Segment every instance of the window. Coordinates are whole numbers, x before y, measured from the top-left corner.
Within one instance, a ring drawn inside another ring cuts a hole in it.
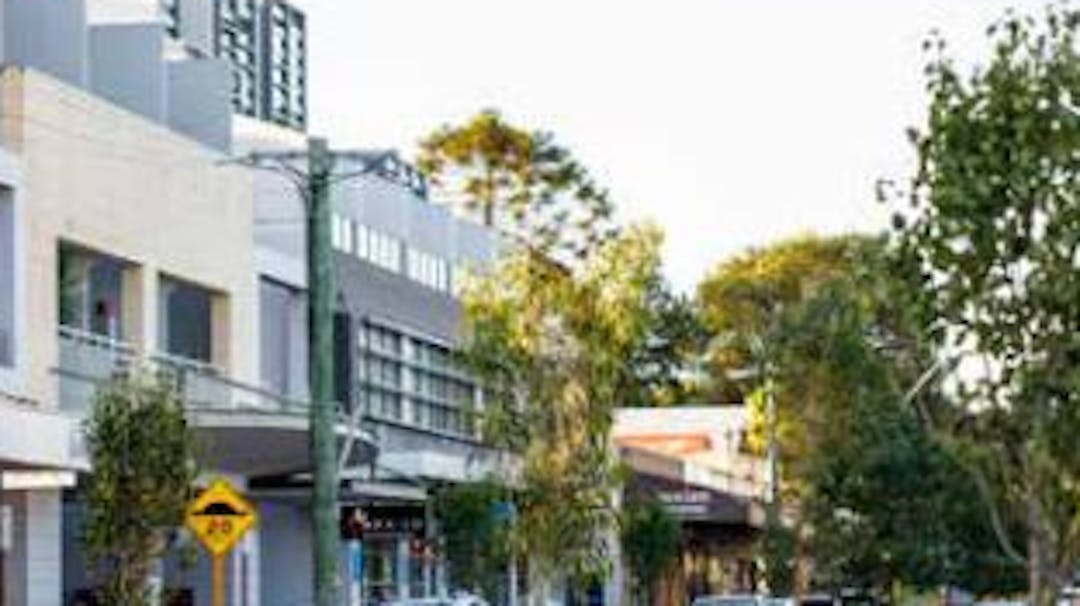
[[[370,250],[369,246],[370,230],[364,225],[358,223],[356,231],[356,245],[355,252],[356,256],[362,259],[370,259]]]
[[[197,286],[163,277],[160,284],[160,303],[162,312],[160,319],[161,343],[168,354],[202,362],[211,362],[213,352],[212,303],[213,295],[208,291]]]
[[[351,254],[354,250],[353,246],[354,240],[354,223],[352,219],[336,214],[331,214],[331,243],[333,248],[340,251]]]
[[[363,391],[363,396],[367,413],[376,417],[393,420],[401,420],[403,408],[400,395],[382,390],[378,389],[369,388]]]
[[[407,252],[408,260],[408,269],[407,273],[410,278],[440,292],[451,292],[450,273],[450,265],[447,260],[414,248],[409,248]]]
[[[278,393],[303,397],[306,389],[307,356],[306,327],[306,307],[301,292],[263,277],[260,281],[260,364],[262,384]]]

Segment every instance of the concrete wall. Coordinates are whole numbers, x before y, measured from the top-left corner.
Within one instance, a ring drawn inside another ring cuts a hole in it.
[[[424,200],[404,186],[376,176],[368,176],[341,185],[334,190],[333,203],[336,212],[352,218],[362,224],[398,238],[429,253],[458,262],[486,262],[493,258],[497,251],[494,233],[474,223],[457,218],[444,206]],[[349,171],[349,164],[344,162],[340,170]]]
[[[341,303],[357,318],[369,316],[402,325],[411,330],[443,341],[454,342],[460,336],[461,307],[459,302],[447,294],[436,291],[418,283],[401,274],[388,271],[367,262],[345,254],[335,253],[337,282]]]
[[[2,36],[2,52],[0,58],[3,62],[28,66],[78,86],[86,86],[88,71],[88,43],[86,27],[86,8],[83,0],[5,0]]]
[[[223,295],[230,308],[223,338],[230,354],[226,370],[243,382],[257,379],[257,294],[252,247],[251,176],[242,168],[220,166],[205,147],[100,99],[34,72],[8,67],[0,75],[0,104],[13,115],[26,118],[5,120],[0,131],[0,144],[20,157],[28,196],[27,273],[42,277],[27,285],[27,307],[36,311],[27,317],[27,333],[39,336],[26,343],[29,379],[34,395],[41,401],[54,402],[55,378],[50,371],[57,364],[57,243],[63,239],[139,264],[137,291],[141,298],[137,346],[146,351],[156,351],[157,320],[156,305],[158,276],[164,273],[187,280]]]
[[[165,65],[167,98],[165,102],[167,124],[172,128],[216,150],[228,151],[231,144],[231,123],[232,113],[231,96],[232,78],[228,62],[217,59],[168,61]]]
[[[90,49],[90,87],[93,92],[129,110],[155,121],[165,121],[165,70],[162,58],[164,35],[164,28],[160,23],[145,24],[113,24],[92,26],[89,33]]]
[[[86,6],[87,21],[92,24],[111,23],[138,23],[159,22],[164,23],[159,0],[85,0]]]

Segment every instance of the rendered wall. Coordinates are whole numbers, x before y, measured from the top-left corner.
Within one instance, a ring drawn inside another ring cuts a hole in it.
[[[227,152],[231,144],[231,130],[232,110],[230,94],[232,79],[229,65],[224,61],[217,59],[198,59],[193,60],[170,61],[165,64],[166,76],[166,121],[169,126],[203,144],[220,151]]]
[[[28,66],[75,85],[86,86],[88,72],[88,41],[86,27],[86,8],[83,0],[3,0],[3,28],[0,32],[3,62]]]
[[[242,168],[221,166],[206,147],[100,99],[39,74],[9,67],[0,72],[0,103],[25,119],[2,122],[0,144],[22,159],[22,177],[28,193],[25,207],[29,227],[26,242],[28,274],[44,277],[27,284],[28,333],[37,337],[26,342],[28,378],[36,400],[55,403],[55,378],[51,370],[58,361],[56,271],[58,241],[65,240],[139,264],[137,287],[142,300],[138,347],[149,352],[158,350],[156,300],[159,274],[175,276],[222,294],[229,302],[227,334],[223,335],[230,356],[225,369],[238,380],[252,382],[257,379],[257,294],[252,245],[251,176]]]
[[[165,70],[162,58],[164,35],[163,25],[158,24],[107,24],[90,27],[90,89],[95,93],[122,107],[155,121],[165,121]]]

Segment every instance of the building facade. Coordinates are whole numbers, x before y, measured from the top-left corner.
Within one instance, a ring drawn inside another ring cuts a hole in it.
[[[232,78],[231,99],[235,113],[299,131],[305,130],[307,122],[307,33],[305,13],[294,4],[285,0],[142,0],[154,5],[170,36],[170,43],[178,55],[193,57],[215,57],[229,63]]]
[[[245,320],[257,312],[252,253],[242,238],[251,232],[250,177],[240,170],[219,168],[203,146],[94,95],[24,67],[7,66],[0,75],[0,89],[5,117],[0,143],[20,166],[20,180],[14,185],[16,222],[13,246],[20,246],[22,288],[13,289],[19,316],[9,348],[20,365],[15,396],[25,401],[23,414],[39,410],[55,417],[57,427],[80,427],[98,383],[137,364],[172,371],[184,387],[184,397],[204,408],[203,438],[215,442],[215,410],[232,410],[241,394],[231,387],[254,380],[256,332]],[[88,585],[77,562],[79,505],[70,480],[20,497],[5,481],[3,499],[14,506],[8,515],[15,530],[25,529],[25,540],[12,540],[5,599],[11,604],[62,604]],[[66,461],[55,464],[59,469],[84,470],[87,464],[76,434],[56,443],[71,446]],[[223,445],[220,460],[208,460],[208,468],[225,472],[230,465]],[[20,423],[19,432],[33,426]]]
[[[701,595],[756,593],[758,579],[754,547],[764,528],[765,465],[762,459],[746,454],[743,447],[747,425],[746,408],[741,405],[721,406],[678,406],[659,408],[627,408],[616,411],[613,439],[630,474],[621,499],[628,504],[652,502],[659,504],[680,523],[682,538],[678,560],[651,598],[655,604],[684,604]],[[629,583],[633,574],[619,562],[613,582]]]
[[[363,176],[340,184],[332,190],[332,241],[336,279],[335,370],[337,399],[372,433],[380,452],[371,464],[346,469],[342,490],[342,537],[361,546],[365,563],[352,580],[351,590],[355,599],[434,596],[453,586],[437,554],[438,522],[432,508],[433,493],[443,484],[476,480],[500,469],[506,458],[480,443],[474,416],[483,406],[483,389],[455,363],[454,352],[461,340],[461,307],[456,290],[469,270],[487,266],[497,252],[497,239],[492,232],[460,219],[426,199],[424,180],[392,152],[357,152],[338,162],[340,173],[368,172]],[[256,187],[256,233],[263,315],[262,329],[263,380],[285,390],[306,388],[303,254],[305,248],[302,207],[290,183],[271,175],[259,175]],[[262,482],[255,494],[286,496],[305,494],[306,486],[286,477]],[[281,546],[302,532],[285,522],[291,514],[283,501],[265,513],[280,521]],[[286,604],[302,595],[290,593],[266,604]],[[301,592],[308,587],[298,579],[287,584]],[[298,575],[282,567],[281,578]]]
[[[258,506],[261,523],[229,557],[230,604],[294,605],[311,599],[306,288],[304,209],[291,183],[222,161],[254,149],[302,149],[306,144],[306,47],[304,13],[279,0],[0,0],[0,582],[0,606],[57,606],[88,597],[94,589],[78,539],[84,511],[76,486],[90,469],[81,429],[99,384],[118,374],[146,366],[175,379],[202,447],[205,476],[225,475]],[[481,444],[474,419],[485,403],[483,388],[456,364],[453,353],[460,344],[461,305],[456,293],[468,272],[487,266],[498,252],[498,237],[430,202],[423,178],[391,152],[354,152],[338,165],[342,172],[366,171],[367,175],[335,186],[332,195],[336,290],[335,353],[342,472],[342,535],[350,549],[363,548],[364,566],[350,568],[354,553],[342,552],[342,570],[354,603],[379,597],[435,596],[453,586],[438,553],[439,524],[431,502],[440,487],[506,471],[508,457]],[[209,566],[204,557],[191,569],[171,553],[156,573],[160,584],[204,604],[209,590]]]
[[[90,471],[81,428],[97,386],[114,375],[144,366],[176,380],[202,449],[206,478],[223,474],[249,496],[260,479],[310,470],[306,392],[302,378],[281,378],[264,386],[260,351],[262,300],[254,238],[254,180],[249,170],[221,163],[232,146],[231,65],[212,56],[175,52],[175,34],[192,28],[192,4],[176,4],[169,22],[140,2],[81,0],[0,0],[0,475],[0,606],[57,606],[87,597],[93,589],[79,539],[83,506],[75,489],[80,475]],[[229,591],[231,604],[260,604],[264,589],[275,593],[274,561],[259,528],[249,534],[229,557]],[[192,569],[170,554],[157,575],[159,583],[205,604],[209,590],[209,563],[201,557]],[[354,465],[374,455],[371,438],[342,413],[337,428],[342,442],[355,445],[345,462]],[[304,548],[305,534],[287,546],[286,556]]]

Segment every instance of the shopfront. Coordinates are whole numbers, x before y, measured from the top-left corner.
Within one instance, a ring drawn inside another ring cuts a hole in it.
[[[377,603],[386,600],[432,596],[437,593],[437,570],[435,542],[432,538],[433,524],[424,503],[373,503],[342,507],[342,538],[349,551],[350,594],[362,597],[361,604]]]
[[[661,582],[659,603],[672,604],[687,603],[696,596],[753,592],[757,582],[754,560],[754,545],[761,532],[760,516],[755,511],[757,505],[754,501],[718,490],[661,476],[637,473],[632,476],[627,488],[627,498],[629,502],[647,500],[659,503],[682,524],[682,544],[678,564],[670,575]]]

